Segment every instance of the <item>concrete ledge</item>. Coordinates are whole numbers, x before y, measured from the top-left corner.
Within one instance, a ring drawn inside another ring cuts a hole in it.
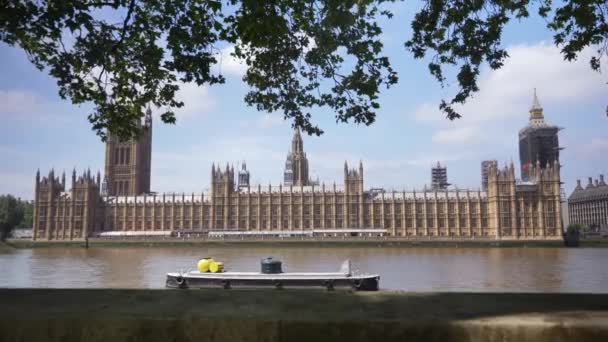
[[[430,293],[413,293],[393,292],[359,293],[315,291],[175,290],[70,290],[4,289],[0,292],[0,341],[191,341],[467,341],[608,341],[608,295],[577,294]]]

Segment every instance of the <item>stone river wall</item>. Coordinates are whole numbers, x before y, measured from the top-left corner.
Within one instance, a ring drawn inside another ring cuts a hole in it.
[[[294,341],[318,342],[327,341],[537,341],[608,341],[608,295],[579,294],[432,293],[377,292],[369,293],[269,290],[122,290],[110,289],[88,290],[28,289],[0,289],[0,341],[80,341],[99,342],[143,341],[147,342],[164,341],[258,341],[263,342]]]

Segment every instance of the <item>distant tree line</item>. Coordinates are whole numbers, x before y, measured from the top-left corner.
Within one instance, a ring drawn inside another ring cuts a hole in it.
[[[33,217],[33,202],[22,200],[11,195],[0,195],[0,240],[5,240],[13,229],[18,228],[28,228],[32,227]]]

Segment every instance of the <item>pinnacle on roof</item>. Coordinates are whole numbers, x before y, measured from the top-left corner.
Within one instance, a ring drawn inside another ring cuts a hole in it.
[[[534,88],[534,92],[533,103],[531,109],[532,110],[542,110],[542,106],[541,106],[537,96],[536,88]]]

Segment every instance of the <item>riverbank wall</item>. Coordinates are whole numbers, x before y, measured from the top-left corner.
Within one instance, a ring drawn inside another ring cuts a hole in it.
[[[0,341],[91,341],[147,341],[266,341],[270,342],[327,341],[543,341],[608,341],[608,295],[590,294],[444,293],[422,293],[388,292],[356,293],[335,291],[241,290],[138,290],[0,289]]]
[[[117,247],[121,246],[136,247],[177,246],[207,246],[211,247],[234,246],[270,246],[293,247],[389,247],[407,248],[414,247],[467,247],[472,248],[501,247],[505,248],[514,247],[565,247],[562,239],[545,240],[502,240],[488,239],[466,240],[443,240],[435,239],[431,240],[421,239],[376,238],[362,239],[304,239],[290,238],[282,239],[278,238],[270,239],[220,239],[140,238],[120,238],[115,239],[91,238],[87,242],[83,240],[65,241],[46,241],[42,240],[34,241],[27,239],[13,239],[7,240],[6,245],[15,248],[62,247]],[[608,247],[608,239],[583,239],[580,243],[580,247]]]

